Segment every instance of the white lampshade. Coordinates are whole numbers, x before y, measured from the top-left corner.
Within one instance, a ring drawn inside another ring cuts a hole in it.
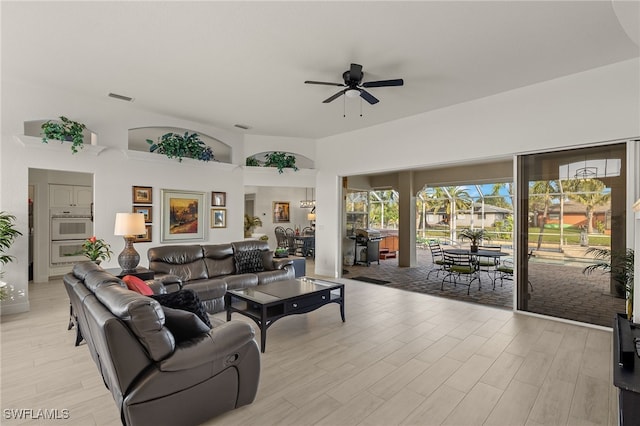
[[[115,221],[114,235],[121,236],[133,236],[146,234],[144,214],[140,213],[117,213]]]
[[[307,219],[310,221],[316,220],[316,214],[314,213],[308,213],[307,215]]]

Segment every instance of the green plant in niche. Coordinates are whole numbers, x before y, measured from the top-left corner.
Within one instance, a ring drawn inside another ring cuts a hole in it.
[[[266,161],[264,165],[266,167],[276,167],[281,175],[284,168],[291,168],[295,171],[299,170],[295,163],[296,163],[296,157],[292,155],[282,152],[275,151],[265,155],[265,159]]]
[[[183,158],[191,158],[207,162],[215,159],[212,149],[202,141],[197,133],[190,134],[187,132],[183,135],[170,132],[163,135],[155,142],[150,139],[145,139],[150,146],[148,151],[164,154],[169,158],[177,158],[180,163]]]
[[[69,141],[71,142],[71,149],[74,154],[84,147],[83,133],[86,128],[85,124],[70,120],[66,117],[60,116],[60,122],[50,120],[42,124],[41,128],[43,132],[43,137],[42,142],[47,144],[49,139],[58,140],[62,142]]]
[[[252,157],[247,157],[246,160],[246,166],[252,166],[259,167],[260,165],[259,161],[256,158]]]

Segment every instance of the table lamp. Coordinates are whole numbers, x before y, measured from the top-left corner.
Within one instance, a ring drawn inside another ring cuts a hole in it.
[[[131,272],[135,270],[140,261],[140,257],[133,245],[134,240],[136,236],[146,234],[144,214],[140,213],[116,213],[114,235],[123,237],[125,241],[125,247],[118,257],[118,262],[123,272]]]

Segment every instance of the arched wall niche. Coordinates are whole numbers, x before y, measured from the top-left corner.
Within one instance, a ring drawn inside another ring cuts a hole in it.
[[[232,150],[230,146],[215,138],[194,130],[174,127],[141,127],[128,129],[128,149],[136,151],[149,152],[149,145],[146,140],[148,139],[156,141],[163,135],[167,133],[176,133],[182,135],[186,132],[193,133],[197,133],[199,137],[206,145],[211,147],[213,151],[215,160],[222,163],[231,163],[231,158]]]
[[[296,156],[296,167],[303,169],[314,169],[314,161],[306,156],[293,152],[283,151],[287,154]],[[265,151],[253,154],[247,156],[247,158],[251,157],[254,158],[262,165],[264,164],[266,155],[267,155],[273,152],[284,152],[280,150],[272,150],[270,151]]]

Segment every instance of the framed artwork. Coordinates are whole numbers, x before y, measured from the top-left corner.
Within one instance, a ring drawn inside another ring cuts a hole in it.
[[[273,223],[286,223],[290,222],[290,202],[274,201],[273,204]]]
[[[202,192],[161,189],[161,195],[162,199],[161,208],[161,242],[204,241],[206,236],[205,221],[206,219],[204,211],[206,194]]]
[[[133,206],[133,213],[141,213],[143,214],[145,219],[145,223],[151,223],[152,221],[152,206]]]
[[[152,187],[136,186],[132,186],[133,200],[133,204],[152,204]]]
[[[211,201],[211,206],[214,207],[222,207],[226,206],[226,192],[212,192]]]
[[[135,241],[136,242],[151,242],[152,240],[152,225],[145,225],[145,227],[146,233],[142,235],[136,236]]]
[[[211,208],[211,216],[210,223],[211,228],[226,228],[226,209]]]

